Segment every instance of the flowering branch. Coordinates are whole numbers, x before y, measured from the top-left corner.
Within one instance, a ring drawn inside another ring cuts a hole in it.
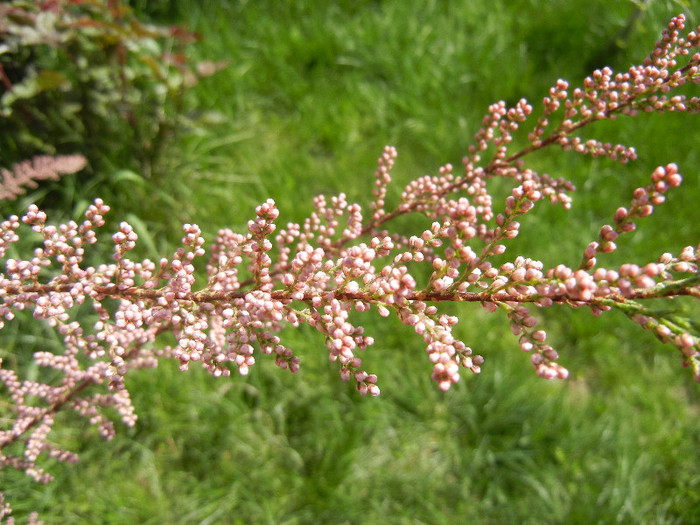
[[[2,175],[2,183],[0,187],[0,200],[11,200],[24,193],[27,188],[37,188],[37,181],[44,180],[58,180],[62,175],[76,173],[85,167],[86,159],[80,155],[45,156],[41,155],[29,160],[14,164],[11,170],[0,168],[0,175]]]
[[[653,111],[699,111],[700,99],[670,92],[688,83],[700,83],[700,37],[696,31],[681,37],[685,18],[675,16],[645,63],[615,75],[608,67],[597,71],[570,94],[568,84],[560,79],[545,98],[543,112],[527,135],[529,145],[511,153],[514,133],[531,120],[533,109],[524,99],[508,109],[503,101],[491,106],[464,161],[464,172],[456,176],[451,165],[441,167],[437,176],[418,177],[405,187],[395,208],[387,208],[386,196],[397,151],[387,146],[378,161],[369,217],[344,195],[314,198],[314,212],[301,224],[278,226],[279,212],[272,199],[258,206],[245,234],[222,229],[207,252],[199,226],[185,224],[182,245],[171,257],[137,262],[129,258],[138,237],[126,221],[112,237],[113,263],[85,266],[85,249],[97,242],[97,231],[110,207],[98,199],[87,210],[83,222],[50,226],[45,213],[32,205],[24,217],[13,216],[0,224],[0,258],[5,259],[5,272],[0,275],[0,328],[14,320],[17,311],[26,310],[56,329],[63,338],[65,353],[35,352],[36,363],[62,373],[58,385],[19,379],[14,371],[0,367],[0,379],[16,404],[13,427],[0,431],[0,465],[19,467],[41,482],[51,478],[35,464],[40,452],[71,462],[76,456],[47,443],[56,412],[70,408],[88,418],[109,439],[114,426],[101,409],[113,407],[128,426],[136,420],[123,379],[131,369],[155,366],[161,358],[175,358],[183,371],[196,362],[215,376],[246,375],[260,354],[273,356],[278,367],[297,373],[301,359],[278,336],[283,328],[307,324],[321,334],[332,362],[337,363],[342,380],[353,380],[360,394],[380,395],[376,375],[363,369],[360,353],[375,342],[349,315],[375,310],[382,318],[393,314],[424,339],[433,377],[442,391],[458,381],[461,367],[479,373],[484,359],[452,334],[458,318],[439,311],[442,302],[478,302],[489,312],[504,310],[521,349],[527,352],[538,375],[551,379],[569,375],[529,308],[558,305],[589,308],[595,316],[616,308],[662,341],[679,348],[683,361],[700,381],[700,338],[691,323],[674,314],[649,308],[649,300],[683,296],[700,298],[700,248],[687,247],[678,255],[666,253],[642,266],[628,263],[611,270],[597,265],[599,256],[616,250],[619,236],[634,231],[639,220],[650,215],[683,180],[675,163],[659,167],[652,173],[650,183],[634,190],[629,206],[619,208],[584,250],[579,267],[553,266],[520,256],[499,265],[494,261],[520,233],[519,218],[544,200],[570,208],[573,183],[536,172],[524,165],[525,156],[550,146],[625,163],[637,157],[634,148],[578,138],[575,132],[598,121]],[[30,259],[9,258],[10,248],[27,226],[42,240]],[[426,216],[431,226],[410,236],[388,229],[397,217],[411,214]],[[494,177],[510,179],[514,186],[500,209],[486,186]],[[206,256],[206,281],[198,286],[195,267]],[[95,316],[77,316],[77,306],[90,305]],[[172,333],[177,343],[169,346],[159,336]]]

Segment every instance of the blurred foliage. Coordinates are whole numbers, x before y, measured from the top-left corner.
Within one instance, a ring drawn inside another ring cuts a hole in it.
[[[129,0],[128,3],[138,16],[160,21],[181,20],[184,16],[186,12],[186,5],[185,9],[181,9],[181,3],[177,0]]]
[[[154,187],[164,182],[170,191],[174,188],[165,180],[166,166],[161,162],[177,134],[187,128],[188,121],[184,113],[184,94],[201,78],[217,71],[222,64],[205,63],[191,64],[186,57],[187,48],[199,38],[182,28],[153,25],[142,22],[128,5],[120,0],[57,0],[34,2],[15,0],[0,5],[0,124],[4,130],[0,137],[0,165],[8,165],[42,153],[50,155],[80,153],[88,159],[88,168],[76,185],[99,187],[101,196],[109,199],[112,193],[119,194],[117,186],[126,179],[129,185],[138,184],[140,178],[152,179]],[[95,197],[64,183],[59,193],[64,197],[53,205],[58,208],[73,208],[75,198],[90,199]]]

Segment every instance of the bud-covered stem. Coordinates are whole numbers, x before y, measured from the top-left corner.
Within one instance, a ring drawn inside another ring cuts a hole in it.
[[[520,256],[500,263],[511,239],[522,234],[521,218],[545,201],[570,209],[574,184],[525,167],[525,156],[548,146],[625,163],[637,157],[634,148],[578,138],[575,132],[598,121],[641,112],[699,111],[700,99],[670,92],[688,83],[700,83],[700,30],[681,36],[686,17],[675,16],[645,63],[615,75],[608,67],[595,72],[570,94],[567,81],[559,80],[544,99],[542,113],[527,134],[530,145],[512,154],[509,148],[522,125],[530,121],[533,109],[524,99],[508,109],[504,101],[491,105],[464,160],[464,174],[455,174],[449,163],[435,175],[418,177],[407,184],[394,208],[385,207],[396,150],[387,146],[378,161],[368,218],[359,203],[349,203],[345,194],[315,197],[312,212],[303,223],[279,226],[279,211],[271,198],[257,207],[243,234],[224,228],[208,246],[197,224],[183,224],[182,244],[171,256],[155,261],[130,259],[139,237],[126,221],[111,237],[112,261],[95,266],[86,265],[86,250],[96,243],[109,207],[99,199],[89,206],[82,223],[48,224],[46,214],[33,204],[22,219],[15,215],[0,223],[0,257],[5,263],[0,278],[0,330],[22,310],[55,329],[63,340],[64,352],[36,351],[33,360],[63,377],[59,385],[21,379],[0,360],[0,379],[14,402],[13,428],[0,430],[0,465],[21,468],[41,482],[50,479],[35,462],[41,452],[67,461],[75,458],[47,441],[56,413],[70,408],[91,421],[107,439],[115,433],[105,409],[118,413],[125,425],[137,420],[123,378],[133,369],[156,366],[162,358],[176,359],[182,371],[197,363],[214,376],[246,375],[260,357],[272,355],[278,367],[297,373],[301,360],[279,335],[286,328],[306,324],[317,332],[343,381],[352,381],[360,395],[379,396],[378,376],[363,369],[362,353],[375,343],[359,323],[364,314],[392,315],[422,338],[435,382],[443,392],[459,381],[461,368],[478,374],[485,360],[453,334],[458,318],[440,311],[442,303],[477,302],[488,312],[505,311],[511,330],[539,376],[552,380],[569,376],[531,310],[555,305],[589,309],[595,315],[617,309],[666,344],[673,345],[700,382],[700,336],[697,325],[675,311],[648,308],[650,300],[700,299],[700,247],[687,246],[676,256],[667,252],[641,266],[631,262],[604,269],[597,259],[618,249],[619,238],[636,230],[683,180],[675,163],[657,167],[648,184],[635,188],[630,205],[611,210],[612,222],[601,227],[597,239],[585,244],[580,265],[572,269],[563,262],[547,269],[542,262]],[[398,217],[416,213],[431,222],[428,228],[410,232],[395,227]],[[24,258],[10,256],[27,228],[42,239]],[[497,176],[513,183],[504,202],[496,201],[488,185]],[[26,445],[23,455],[5,451],[20,441]],[[206,276],[195,275],[199,261],[206,265]],[[77,311],[83,304],[92,308],[90,316]]]

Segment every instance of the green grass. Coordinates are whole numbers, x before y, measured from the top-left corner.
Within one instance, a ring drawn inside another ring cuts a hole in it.
[[[573,377],[553,384],[536,378],[503,317],[467,305],[447,308],[461,317],[457,334],[487,359],[480,376],[467,376],[448,393],[441,393],[432,381],[422,341],[394,321],[366,319],[366,328],[378,343],[364,355],[366,366],[379,375],[383,394],[378,399],[362,399],[327,360],[322,339],[310,329],[284,332],[285,342],[302,357],[302,371],[295,377],[261,358],[248,377],[217,380],[196,369],[182,375],[172,362],[133,374],[128,382],[140,419],[134,429],[119,428],[117,439],[107,443],[79,424],[66,425],[56,438],[81,454],[79,465],[53,465],[56,481],[40,488],[18,473],[4,472],[0,485],[19,517],[38,509],[46,523],[356,524],[545,523],[696,523],[700,521],[700,454],[699,391],[676,354],[615,312],[596,320],[586,311],[557,310],[537,313]],[[282,212],[280,222],[303,220],[310,212],[312,195],[342,192],[366,205],[376,159],[386,143],[398,147],[394,201],[404,183],[449,161],[458,166],[488,105],[500,98],[512,103],[523,96],[537,103],[558,77],[578,83],[592,67],[609,64],[619,69],[643,60],[669,17],[684,10],[680,2],[650,1],[628,35],[615,39],[634,12],[633,2],[582,1],[562,2],[424,1],[419,7],[403,1],[315,2],[176,1],[181,19],[204,36],[195,58],[230,61],[228,68],[196,86],[189,103],[202,124],[178,143],[167,164],[181,188],[179,213],[200,224],[210,240],[220,226],[243,229],[255,205],[272,196]],[[570,213],[544,205],[523,219],[523,234],[508,252],[575,266],[584,247],[659,163],[678,162],[686,182],[635,234],[620,242],[622,258],[643,262],[696,241],[700,220],[696,116],[663,115],[622,121],[602,131],[609,139],[636,146],[641,158],[629,167],[555,151],[539,153],[530,160],[534,168],[570,178],[580,187]],[[141,219],[153,242],[144,251],[164,249],[157,223],[164,212],[136,202],[133,210],[118,210]]]

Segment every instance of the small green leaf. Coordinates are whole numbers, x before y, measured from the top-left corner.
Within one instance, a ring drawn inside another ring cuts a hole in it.
[[[148,228],[145,222],[141,220],[138,216],[132,213],[126,214],[126,220],[134,229],[138,236],[138,242],[143,244],[146,248],[148,256],[151,260],[158,261],[162,255],[156,247],[155,241]]]
[[[36,77],[36,83],[38,90],[37,92],[46,91],[70,85],[70,82],[66,76],[59,71],[51,70],[45,70],[38,73]]]
[[[114,183],[125,182],[136,184],[142,186],[144,183],[144,178],[139,174],[131,170],[125,169],[121,169],[123,170],[118,170],[113,173],[110,178]]]

